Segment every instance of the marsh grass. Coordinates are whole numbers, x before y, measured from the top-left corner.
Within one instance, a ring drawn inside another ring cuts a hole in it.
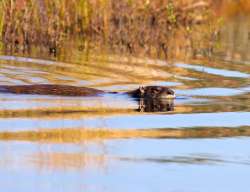
[[[51,1],[47,0],[3,0],[0,4],[1,13],[0,18],[0,31],[4,45],[7,49],[17,51],[29,51],[32,46],[41,46],[53,53],[57,52],[68,40],[73,38],[82,42],[81,49],[86,49],[86,42],[92,41],[98,47],[109,47],[112,51],[119,52],[125,52],[131,54],[142,54],[153,55],[164,58],[175,57],[171,52],[177,49],[178,54],[187,54],[192,47],[190,40],[190,36],[192,32],[198,29],[194,26],[205,24],[209,16],[207,9],[209,6],[209,2],[205,1],[197,6],[198,0],[189,0],[181,1],[163,0],[159,1],[141,0],[136,1],[126,0],[117,1],[113,0],[71,0],[55,0]]]
[[[158,1],[144,0],[133,1],[129,0],[123,0],[119,1],[113,0],[55,0],[51,1],[47,0],[2,0],[0,3],[0,34],[5,50],[29,52],[33,46],[38,46],[54,54],[58,53],[63,47],[67,49],[69,40],[77,42],[79,50],[83,50],[97,48],[103,49],[105,47],[113,53],[125,53],[137,55],[144,55],[168,59],[173,58],[194,57],[202,55],[209,56],[214,46],[219,45],[214,42],[220,26],[218,20],[221,20],[221,15],[233,16],[241,12],[248,14],[250,7],[250,3],[246,0],[235,1],[233,0],[180,0],[176,1],[170,0],[162,0]]]

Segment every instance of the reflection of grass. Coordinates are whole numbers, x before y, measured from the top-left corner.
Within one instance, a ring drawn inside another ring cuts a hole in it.
[[[8,132],[0,132],[0,140],[17,140],[32,141],[55,142],[79,142],[88,140],[105,139],[121,139],[128,138],[126,139],[141,138],[176,138],[180,139],[189,138],[212,138],[229,137],[246,136],[250,136],[250,127],[226,128],[221,127],[213,128],[202,128],[176,129],[149,129],[121,130],[99,129],[57,129],[34,131],[30,131]]]
[[[97,155],[90,154],[85,152],[79,153],[66,153],[60,152],[55,153],[55,152],[51,153],[47,153],[39,152],[28,157],[28,162],[29,164],[33,164],[41,169],[48,170],[58,170],[62,169],[64,170],[71,169],[69,170],[76,169],[82,169],[91,167],[95,167],[100,169],[104,169],[108,160],[107,156],[105,154]]]
[[[26,109],[20,109],[14,110],[8,109],[4,110],[0,110],[0,117],[3,118],[15,118],[20,117],[37,118],[54,119],[61,118],[65,118],[78,119],[84,117],[108,116],[113,116],[113,115],[117,116],[122,115],[133,115],[138,114],[138,107],[140,106],[136,106],[133,108],[122,108],[118,106],[117,107],[99,106],[101,105],[93,107],[86,107],[82,106],[76,107],[50,107],[46,108]],[[190,113],[193,109],[193,107],[189,106],[177,106],[174,111],[174,113]],[[168,112],[166,113],[170,113],[172,112]]]
[[[112,115],[127,114],[131,114],[135,112],[133,109],[110,108],[102,108],[97,106],[98,107],[63,107],[55,108],[57,107],[51,108],[32,109],[16,110],[0,110],[0,117],[8,118],[13,117],[11,118],[19,117],[40,118],[52,118],[63,117],[78,118],[83,116],[86,117],[91,116],[91,117],[95,116],[104,115]]]

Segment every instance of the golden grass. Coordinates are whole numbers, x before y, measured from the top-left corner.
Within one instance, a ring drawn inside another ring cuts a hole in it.
[[[222,0],[221,2],[220,0],[219,10],[220,14],[231,17],[241,14],[249,15],[250,11],[250,4],[249,0],[236,0],[238,1],[232,0]]]
[[[229,137],[246,136],[250,136],[250,127],[228,128],[219,127],[213,128],[207,128],[200,128],[172,129],[168,128],[164,129],[140,129],[122,130],[98,129],[55,129],[32,131],[3,132],[0,132],[0,140],[18,140],[22,141],[43,142],[54,142],[58,143],[71,142],[79,142],[95,140],[118,139],[124,139],[147,138],[163,138],[167,139],[174,138],[178,139],[197,138],[212,138]]]
[[[75,119],[77,119],[81,117],[90,117],[106,115],[122,115],[126,114],[129,115],[134,114],[137,112],[135,110],[131,109],[108,108],[92,107],[61,107],[55,108],[56,107],[52,108],[46,108],[28,109],[8,110],[0,110],[0,117],[5,118],[29,117],[30,118],[44,118],[53,119],[65,117],[69,117]]]
[[[187,47],[189,43],[184,41],[190,33],[194,30],[193,26],[197,24],[205,23],[209,15],[207,9],[209,0],[202,1],[197,9],[197,4],[200,0],[173,1],[172,0],[154,1],[137,0],[139,1],[123,0],[119,1],[113,0],[81,0],[77,1],[61,0],[62,1],[55,0],[51,1],[47,0],[17,0],[13,1],[0,1],[0,27],[1,25],[0,31],[4,43],[7,49],[18,51],[19,50],[25,51],[30,50],[32,45],[46,46],[52,52],[56,52],[68,39],[78,37],[82,42],[81,49],[86,49],[86,43],[90,40],[98,46],[105,45],[114,51],[122,52],[147,54],[165,58],[172,56],[168,52],[174,49],[178,46]],[[183,36],[186,37],[179,40],[177,44],[169,41],[171,38],[178,39]],[[181,34],[176,38],[176,29],[181,29]],[[182,53],[178,47],[178,55]]]
[[[0,3],[0,37],[3,41],[4,49],[11,51],[29,53],[34,46],[42,47],[47,51],[54,54],[58,52],[62,52],[63,47],[67,47],[65,52],[69,51],[67,43],[70,39],[74,39],[80,50],[96,49],[101,50],[106,49],[113,52],[147,56],[168,59],[189,59],[202,53],[205,57],[209,55],[209,51],[213,49],[216,45],[216,35],[223,23],[221,17],[228,16],[234,16],[242,13],[249,14],[250,4],[247,0],[182,0],[174,1],[170,0],[154,1],[137,0],[139,1],[123,0],[119,1],[113,0],[75,0],[71,1],[67,0],[38,0],[34,1],[30,0],[18,0],[12,1],[2,0]]]
[[[55,152],[51,153],[46,153],[40,152],[31,155],[28,158],[27,164],[32,164],[36,166],[40,169],[49,170],[47,169],[51,170],[64,169],[62,170],[69,169],[82,169],[86,168],[93,167],[101,169],[105,169],[106,165],[110,159],[111,158],[104,154],[98,155],[89,154],[84,152],[76,153],[62,153],[64,152],[58,153],[60,152],[56,153]]]

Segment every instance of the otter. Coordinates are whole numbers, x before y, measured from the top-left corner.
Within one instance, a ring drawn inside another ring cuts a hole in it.
[[[0,92],[4,93],[23,94],[32,94],[47,95],[68,96],[96,96],[101,95],[107,93],[111,93],[115,94],[119,92],[112,92],[104,91],[92,88],[82,87],[72,86],[68,85],[46,84],[36,84],[34,85],[0,85]],[[166,98],[168,99],[175,98],[175,94],[173,90],[165,86],[146,86],[144,87],[142,86],[137,89],[123,93],[128,95],[134,98],[142,98],[161,99]]]
[[[132,97],[137,98],[143,98],[160,99],[170,99],[175,98],[175,94],[173,90],[168,87],[164,86],[148,86],[144,87],[142,86],[132,91],[125,92]]]

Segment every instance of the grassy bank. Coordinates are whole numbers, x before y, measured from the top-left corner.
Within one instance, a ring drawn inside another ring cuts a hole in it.
[[[3,0],[0,4],[0,34],[5,49],[15,51],[29,51],[32,46],[41,46],[53,53],[58,51],[68,40],[73,38],[80,42],[79,49],[84,50],[88,46],[88,42],[94,43],[97,47],[104,46],[115,52],[125,52],[131,54],[140,54],[164,58],[181,57],[192,57],[194,53],[198,55],[202,52],[211,50],[217,29],[219,19],[218,15],[230,0],[219,1],[207,0],[177,0],[179,1],[167,0],[154,1],[146,0],[140,0],[136,1],[126,0],[117,1],[113,0],[60,0]]]
[[[90,40],[102,44],[108,45],[111,49],[133,53],[143,50],[148,53],[156,52],[159,55],[167,56],[169,40],[174,34],[176,28],[182,27],[186,32],[190,32],[193,25],[204,23],[208,14],[205,10],[208,6],[208,2],[184,1],[179,1],[163,0],[159,1],[141,0],[134,2],[130,0],[123,0],[119,1],[111,0],[85,0],[71,1],[65,0],[59,1],[37,0],[33,1],[29,0],[3,0],[0,4],[1,13],[0,18],[0,32],[4,45],[9,49],[27,50],[33,45],[42,45],[49,48],[52,52],[60,47],[65,42],[67,38],[77,37],[84,42]],[[199,14],[194,11],[199,11]]]

